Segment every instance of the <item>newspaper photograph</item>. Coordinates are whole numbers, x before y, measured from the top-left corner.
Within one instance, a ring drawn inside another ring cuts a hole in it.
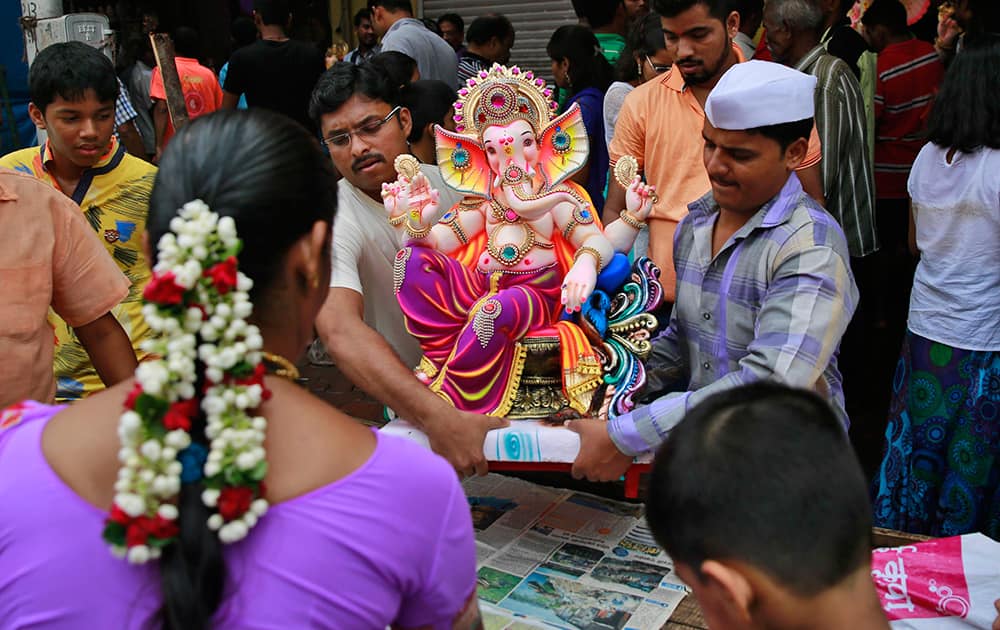
[[[674,573],[671,560],[656,544],[644,522],[642,505],[615,501],[575,491],[549,488],[514,478],[493,474],[465,481],[464,487],[473,515],[477,541],[478,592],[486,629],[498,630],[537,628],[652,630],[662,628],[688,591]]]
[[[603,588],[590,586],[577,581],[535,573],[520,583],[503,603],[503,607],[514,612],[545,621],[557,626],[577,628],[625,628],[628,620],[642,602],[642,598]]]

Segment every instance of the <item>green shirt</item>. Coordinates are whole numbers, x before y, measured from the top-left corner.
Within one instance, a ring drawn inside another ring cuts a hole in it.
[[[624,37],[618,34],[610,33],[594,33],[599,43],[602,53],[610,64],[614,66],[617,62],[626,46],[626,41]]]

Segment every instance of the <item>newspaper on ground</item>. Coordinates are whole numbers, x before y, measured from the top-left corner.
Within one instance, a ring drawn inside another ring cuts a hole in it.
[[[674,573],[671,559],[659,548],[645,524],[642,505],[619,502],[576,491],[545,487],[514,478],[492,474],[468,479],[463,484],[471,508],[477,543],[478,594],[486,630],[511,630],[551,627],[587,630],[656,630],[663,626],[689,590]]]

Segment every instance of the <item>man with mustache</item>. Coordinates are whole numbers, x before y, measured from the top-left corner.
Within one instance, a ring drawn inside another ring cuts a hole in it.
[[[648,385],[640,406],[609,421],[589,419],[571,421],[568,426],[581,435],[581,448],[573,469],[574,476],[600,481],[618,480],[636,456],[655,450],[692,407],[711,395],[757,381],[774,381],[795,387],[813,389],[828,399],[845,430],[848,422],[836,357],[840,340],[855,309],[858,293],[850,270],[847,240],[837,221],[804,191],[796,171],[808,152],[808,137],[813,126],[815,78],[772,62],[752,61],[729,68],[706,101],[703,129],[703,161],[712,190],[692,204],[677,230],[673,255],[678,275],[676,301],[668,328],[653,340],[653,352],[647,361]]]
[[[339,206],[333,229],[333,267],[330,293],[316,323],[319,335],[338,367],[358,386],[401,416],[421,427],[429,438],[433,449],[447,459],[462,475],[485,474],[487,466],[483,451],[486,431],[507,425],[505,420],[459,411],[420,382],[411,371],[423,355],[419,344],[406,330],[403,315],[393,289],[393,262],[401,246],[399,233],[389,224],[381,196],[382,184],[395,181],[394,159],[409,151],[407,139],[413,125],[410,111],[400,105],[396,88],[368,64],[357,66],[344,62],[333,65],[319,80],[311,97],[310,114],[318,125],[335,167],[344,176],[339,183]],[[442,212],[461,200],[443,181],[436,166],[424,164],[419,167],[431,186],[441,193],[437,203]]]
[[[623,105],[609,150],[612,165],[623,155],[636,155],[647,182],[655,186],[659,196],[649,218],[649,256],[661,269],[666,302],[674,302],[675,280],[672,256],[673,238],[678,222],[687,214],[687,204],[702,196],[711,187],[702,160],[703,143],[700,133],[704,119],[704,103],[724,72],[744,58],[733,41],[740,27],[739,12],[731,9],[731,0],[656,0],[653,9],[660,15],[667,48],[675,60],[673,68],[659,79],[647,82],[630,93]],[[804,189],[822,204],[823,200],[819,169],[821,151],[818,136],[812,133],[809,148],[798,173]],[[612,179],[603,213],[605,223],[617,218],[625,203],[625,190]]]

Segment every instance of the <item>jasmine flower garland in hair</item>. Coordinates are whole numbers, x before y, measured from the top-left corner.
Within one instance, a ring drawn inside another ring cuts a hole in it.
[[[267,510],[262,481],[268,469],[263,444],[267,420],[252,412],[271,395],[264,387],[264,367],[261,361],[262,339],[258,328],[245,322],[253,310],[248,294],[253,282],[238,270],[237,256],[241,247],[232,218],[220,218],[200,200],[185,204],[158,245],[159,256],[151,279],[144,292],[143,316],[158,336],[143,348],[159,358],[139,365],[134,388],[127,398],[118,431],[122,446],[114,502],[103,534],[115,554],[139,565],[159,557],[162,549],[178,537],[176,498],[183,484],[203,480],[203,503],[214,511],[206,523],[225,544],[242,539]],[[210,442],[209,449],[191,439],[192,422],[199,416],[197,359],[205,365],[201,409],[206,415],[205,436]]]

